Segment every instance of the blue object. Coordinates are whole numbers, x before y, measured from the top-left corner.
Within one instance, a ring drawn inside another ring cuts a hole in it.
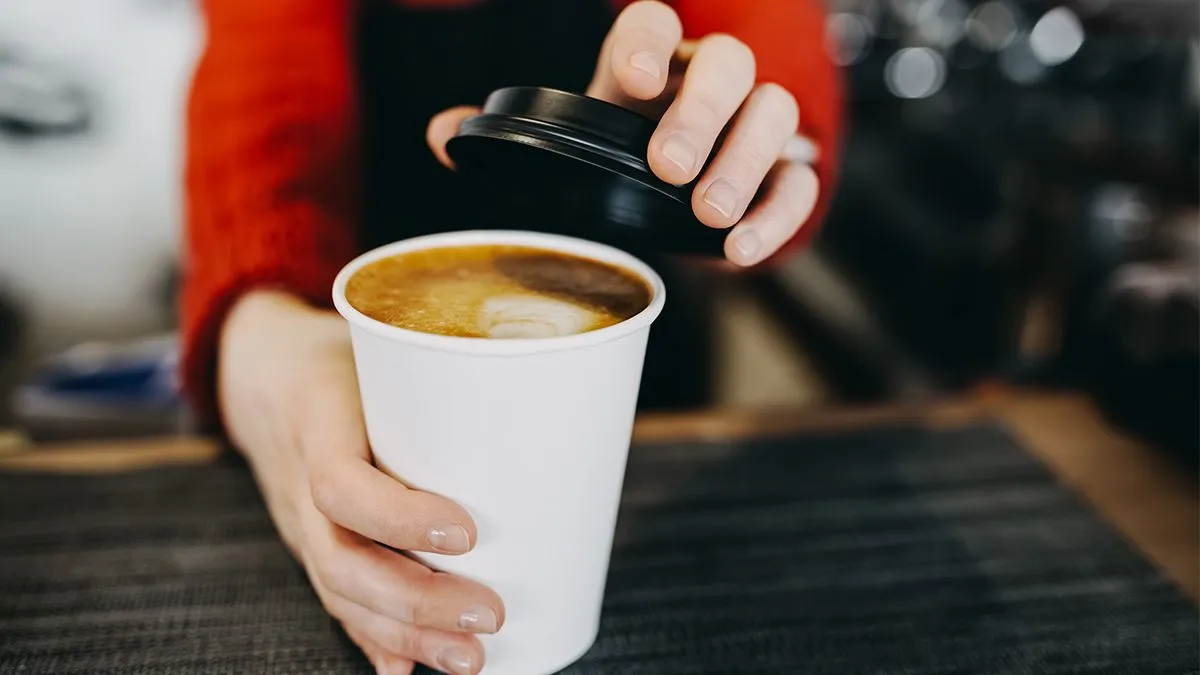
[[[44,399],[58,400],[67,403],[82,402],[157,407],[170,407],[182,403],[177,377],[178,349],[174,338],[167,340],[161,339],[130,344],[91,344],[78,347],[48,361],[37,370],[34,377],[23,389]]]

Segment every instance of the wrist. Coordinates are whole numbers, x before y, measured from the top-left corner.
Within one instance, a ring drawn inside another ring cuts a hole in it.
[[[337,316],[334,312],[315,307],[301,296],[285,289],[270,287],[260,287],[247,290],[231,306],[221,331],[219,351],[223,354],[231,348],[233,342],[240,342],[246,334],[259,335],[266,331],[272,333],[295,330],[293,324],[298,321],[308,321],[305,332],[311,336],[314,325],[329,324],[331,317]]]
[[[252,316],[263,314],[290,313],[312,311],[311,305],[298,295],[285,289],[268,286],[250,288],[242,294],[231,306],[226,321],[226,327],[244,319],[247,315]]]

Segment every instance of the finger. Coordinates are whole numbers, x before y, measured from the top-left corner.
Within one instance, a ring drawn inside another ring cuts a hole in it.
[[[377,675],[411,675],[414,664],[412,660],[393,654],[376,643],[354,624],[343,621],[343,628],[352,641],[360,647],[376,671]]]
[[[453,162],[446,151],[446,144],[457,133],[462,122],[466,119],[480,113],[482,109],[472,106],[459,106],[444,111],[431,118],[426,131],[426,137],[427,143],[434,154],[443,165],[449,168],[454,168]]]
[[[465,552],[474,545],[476,530],[470,517],[461,507],[446,499],[412,490],[376,469],[371,462],[360,400],[355,377],[330,379],[331,384],[322,388],[319,395],[306,398],[308,407],[299,417],[308,423],[299,433],[313,502],[326,517],[348,529],[397,549],[452,554]]]
[[[360,606],[349,603],[340,610],[344,615],[344,621],[355,624],[373,641],[390,651],[376,665],[377,669],[390,675],[394,673],[406,675],[412,671],[413,662],[419,662],[437,670],[454,675],[475,675],[483,666],[485,652],[476,637],[419,628],[375,614]]]
[[[687,70],[679,94],[663,116],[651,139],[647,162],[658,177],[672,184],[681,185],[691,181],[697,176],[722,131],[741,105],[753,86],[755,75],[754,55],[745,44],[727,35],[714,35],[706,38],[699,44]]]
[[[819,180],[809,165],[779,161],[769,173],[765,182],[763,198],[755,204],[745,218],[732,230],[725,243],[726,257],[735,264],[745,266],[756,264],[775,252],[791,239],[811,215],[819,193]]]
[[[589,94],[598,98],[616,103],[624,97],[640,100],[649,100],[661,95],[668,80],[671,59],[683,36],[681,21],[675,11],[664,3],[650,0],[642,0],[629,5],[617,18],[605,42]]]
[[[431,494],[406,488],[403,484],[380,471],[361,456],[349,453],[338,455],[330,451],[314,450],[308,458],[313,502],[319,511],[335,524],[398,550],[461,554],[473,548],[477,532],[473,521],[464,509],[450,500]]]
[[[504,605],[495,592],[479,583],[449,574],[436,572],[401,554],[379,546],[331,523],[325,523],[329,531],[311,534],[314,544],[306,561],[314,581],[334,594],[361,605],[373,612],[411,625],[458,632],[493,633],[504,623]]]
[[[377,675],[412,675],[416,664],[410,659],[404,657],[385,654],[375,665],[376,669]]]
[[[453,675],[475,675],[483,667],[484,651],[478,639],[473,636],[420,628],[377,614],[367,608],[335,595],[328,600],[330,613],[338,617],[347,628],[347,633],[358,636],[375,646],[379,656],[371,661],[379,673],[406,675],[412,672],[414,661]]]
[[[798,127],[799,115],[797,103],[789,92],[778,85],[766,84],[754,89],[743,106],[715,159],[706,170],[693,193],[692,205],[698,219],[710,227],[723,228],[732,227],[741,219],[762,182],[783,151],[789,139],[793,137]]]
[[[475,543],[476,530],[472,519],[461,507],[446,499],[407,488],[372,465],[356,382],[350,378],[342,384],[344,391],[327,390],[313,400],[319,401],[320,407],[306,412],[302,418],[311,422],[300,434],[301,447],[309,477],[312,500],[318,510],[334,523],[396,549],[454,554],[470,550]]]

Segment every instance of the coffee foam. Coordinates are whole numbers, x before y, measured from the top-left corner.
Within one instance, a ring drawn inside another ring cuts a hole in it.
[[[500,339],[511,338],[537,338],[560,337],[586,332],[601,319],[596,313],[570,303],[554,299],[529,295],[510,295],[490,298],[485,300],[479,314],[479,328],[490,338]]]
[[[530,247],[506,246],[459,246],[404,253],[370,263],[352,275],[346,287],[346,298],[353,307],[368,317],[401,328],[440,335],[498,339],[566,337],[614,325],[633,316],[650,304],[651,292],[646,283],[631,272],[601,262]]]

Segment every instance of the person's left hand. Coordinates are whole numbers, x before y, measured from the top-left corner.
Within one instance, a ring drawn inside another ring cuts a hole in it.
[[[818,178],[811,167],[782,158],[786,143],[798,132],[798,105],[790,93],[776,84],[756,84],[755,59],[750,47],[730,36],[714,34],[697,41],[683,40],[680,19],[668,5],[652,0],[641,0],[628,6],[618,17],[604,43],[588,95],[630,108],[660,120],[648,148],[647,164],[660,179],[678,186],[696,180],[691,204],[698,219],[711,228],[732,229],[724,244],[727,260],[742,267],[757,264],[785,245],[811,215],[819,192]],[[454,107],[432,118],[426,136],[435,155],[447,166],[453,166],[444,148],[464,119],[480,112],[476,107]]]

